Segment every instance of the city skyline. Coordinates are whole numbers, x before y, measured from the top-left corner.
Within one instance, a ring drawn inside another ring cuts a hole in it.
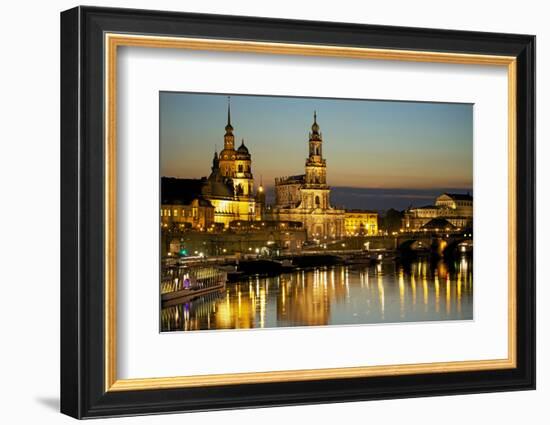
[[[162,260],[160,283],[160,319],[162,332],[300,326],[316,326],[434,320],[470,320],[473,316],[472,266],[473,244],[472,143],[472,105],[249,96],[161,93],[160,251]]]
[[[231,118],[235,136],[235,145],[240,146],[242,138],[250,151],[253,162],[252,172],[257,186],[261,181],[268,191],[267,201],[271,202],[274,178],[278,176],[300,174],[307,154],[307,140],[315,110],[324,141],[324,156],[328,158],[329,172],[327,178],[335,202],[348,208],[397,209],[429,202],[435,194],[447,191],[471,192],[473,175],[473,110],[471,104],[461,104],[287,97],[237,95],[231,94]],[[161,92],[160,99],[161,175],[182,178],[199,178],[209,175],[214,152],[222,150],[224,129],[227,119],[228,94],[209,94]]]

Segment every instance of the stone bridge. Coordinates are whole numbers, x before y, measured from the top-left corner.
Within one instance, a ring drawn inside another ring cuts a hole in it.
[[[342,239],[336,242],[328,243],[326,247],[327,251],[342,252],[348,251],[385,250],[399,251],[403,253],[411,252],[429,252],[441,255],[454,252],[459,249],[463,251],[471,251],[473,244],[472,234],[468,231],[467,233],[461,232],[425,232],[401,232],[395,235],[354,237]]]
[[[471,233],[455,232],[408,232],[390,236],[379,236],[366,239],[364,243],[366,248],[370,250],[375,249],[390,249],[405,252],[417,252],[422,251],[436,253],[440,255],[453,252],[459,249],[463,251],[470,251],[473,246],[473,238]]]

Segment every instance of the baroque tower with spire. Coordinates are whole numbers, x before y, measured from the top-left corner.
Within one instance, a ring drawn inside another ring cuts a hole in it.
[[[330,206],[329,199],[330,189],[326,182],[326,162],[322,155],[322,135],[319,130],[321,130],[317,122],[317,115],[315,110],[314,115],[314,121],[309,134],[309,154],[305,164],[305,184],[302,190],[302,197],[309,207],[326,209]]]
[[[224,142],[224,146],[219,155],[219,162],[220,172],[223,177],[233,178],[235,173],[235,161],[236,157],[235,144],[235,137],[233,133],[234,129],[231,123],[231,119],[230,98],[228,98],[227,113],[227,123],[225,127]]]
[[[247,221],[261,219],[256,202],[256,197],[254,193],[254,181],[252,171],[252,162],[250,153],[243,138],[239,147],[235,150],[235,140],[234,129],[231,123],[231,111],[230,98],[228,98],[227,113],[227,121],[225,129],[223,149],[219,153],[215,152],[212,164],[211,173],[203,190],[203,194],[215,207],[214,217],[216,222],[221,223],[227,226],[234,220],[243,220]]]
[[[326,161],[323,156],[323,140],[315,110],[308,142],[308,156],[305,162],[305,174],[275,178],[275,191],[276,199],[272,214],[274,219],[279,220],[298,221],[303,223],[308,239],[316,239],[320,240],[340,238],[344,233],[344,227],[345,211],[331,206],[330,201],[330,188],[327,183],[327,168]]]
[[[221,176],[232,179],[233,182],[235,195],[240,196],[253,196],[254,192],[254,182],[251,167],[251,156],[249,151],[245,144],[243,139],[238,149],[235,149],[235,142],[234,129],[231,123],[231,111],[230,98],[228,98],[227,123],[225,127],[224,142],[224,147],[219,156],[219,166]]]

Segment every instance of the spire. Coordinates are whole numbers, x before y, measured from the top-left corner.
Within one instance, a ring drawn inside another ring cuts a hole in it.
[[[232,134],[233,128],[231,124],[231,120],[230,101],[230,96],[228,96],[228,101],[227,120],[227,124],[225,128],[226,132],[226,134]]]
[[[228,96],[228,123],[230,126],[231,122],[230,107],[230,96]]]
[[[320,135],[319,130],[320,128],[317,122],[317,114],[315,109],[314,114],[314,122],[311,128],[312,130],[312,136],[316,138],[318,138]]]
[[[213,159],[212,164],[212,170],[213,172],[218,169],[219,169],[219,159],[218,155],[217,150],[215,150]]]

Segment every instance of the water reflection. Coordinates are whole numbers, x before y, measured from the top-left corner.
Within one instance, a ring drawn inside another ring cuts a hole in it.
[[[269,327],[308,326],[444,320],[472,319],[473,303],[472,263],[470,258],[464,257],[450,262],[443,261],[431,262],[427,259],[421,259],[406,263],[393,262],[368,266],[339,266],[298,271],[274,277],[254,277],[242,282],[228,284],[224,292],[208,295],[186,303],[162,309],[161,314],[162,331],[189,330],[264,328]]]

